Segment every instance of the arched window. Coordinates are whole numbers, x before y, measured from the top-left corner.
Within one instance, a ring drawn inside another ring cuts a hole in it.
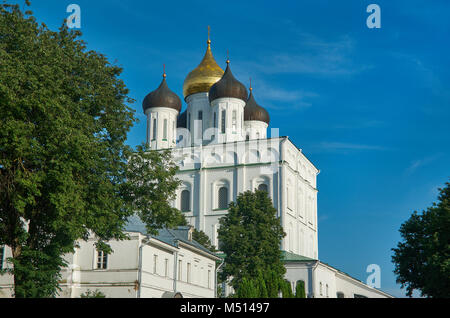
[[[181,211],[184,212],[189,212],[191,211],[190,206],[190,191],[188,190],[183,190],[181,193]]]
[[[258,131],[256,134],[256,139],[260,140],[258,139],[260,139],[260,134]]]
[[[155,117],[153,120],[153,131],[152,140],[156,140],[157,128],[157,121]]]
[[[174,144],[176,141],[176,134],[175,121],[172,121],[172,137]]]
[[[164,119],[163,130],[163,139],[167,140],[168,124],[168,120],[166,119]]]
[[[225,133],[226,131],[226,111],[224,110],[222,111],[221,126],[221,133]]]
[[[261,184],[258,186],[258,190],[260,191],[264,191],[268,193],[268,188],[267,184],[263,184],[265,183]]]
[[[201,138],[202,137],[203,129],[203,113],[204,112],[200,111],[198,113],[198,121],[200,121],[199,128],[198,127],[199,131],[197,133],[198,138]]]
[[[228,209],[228,188],[226,187],[220,187],[218,191],[218,209],[225,210],[223,209]]]
[[[289,210],[293,211],[294,207],[293,206],[293,187],[291,183],[291,181],[288,181],[286,189],[286,193],[287,207]]]
[[[236,110],[233,110],[232,115],[232,125],[233,131],[236,131],[237,127],[237,114]]]
[[[337,298],[345,298],[345,296],[343,292],[337,292]]]

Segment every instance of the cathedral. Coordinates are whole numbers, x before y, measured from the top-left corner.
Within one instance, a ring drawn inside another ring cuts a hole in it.
[[[229,59],[224,72],[214,59],[211,48],[211,41],[208,40],[205,56],[199,65],[186,77],[183,87],[184,99],[187,105],[186,111],[181,112],[182,104],[181,99],[169,89],[165,73],[159,87],[144,98],[143,109],[147,117],[147,142],[152,150],[173,149],[173,157],[179,167],[178,177],[182,182],[173,205],[184,213],[190,224],[203,231],[208,235],[215,246],[220,249],[217,232],[220,218],[226,214],[230,202],[235,201],[238,194],[250,190],[257,189],[267,191],[272,200],[287,235],[282,244],[282,250],[314,259],[318,259],[317,208],[317,194],[316,179],[319,171],[303,153],[289,138],[278,136],[278,129],[272,129],[270,139],[268,135],[270,116],[267,110],[256,102],[257,91],[246,87],[233,75]]]
[[[171,149],[175,161],[179,168],[177,178],[182,181],[172,205],[183,212],[190,225],[206,233],[219,251],[221,246],[218,237],[219,220],[227,213],[229,203],[235,200],[240,193],[257,189],[266,191],[271,199],[286,235],[281,244],[286,270],[286,279],[291,283],[293,291],[298,280],[305,283],[307,297],[327,298],[392,297],[381,291],[371,287],[341,271],[319,260],[318,244],[317,177],[320,172],[298,147],[287,137],[280,136],[278,128],[271,128],[269,137],[270,115],[265,108],[257,103],[258,92],[250,85],[249,89],[233,75],[230,60],[226,61],[225,72],[213,57],[211,41],[208,37],[206,52],[199,65],[187,75],[183,87],[184,100],[188,107],[182,112],[182,100],[169,88],[165,71],[160,86],[146,96],[143,102],[143,110],[147,118],[146,140],[151,150]]]

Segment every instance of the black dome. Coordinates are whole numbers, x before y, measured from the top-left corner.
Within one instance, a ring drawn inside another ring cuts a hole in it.
[[[236,98],[246,101],[248,95],[246,87],[234,77],[230,69],[229,65],[229,61],[227,61],[227,67],[225,72],[222,78],[218,82],[213,85],[209,91],[209,101],[211,102],[219,98]]]
[[[267,123],[269,126],[270,122],[270,118],[269,114],[264,108],[257,104],[253,96],[252,90],[250,90],[250,95],[246,105],[244,109],[244,121],[261,121]]]
[[[143,102],[143,107],[144,113],[148,108],[161,107],[170,108],[180,111],[182,106],[181,99],[173,92],[169,88],[166,82],[166,77],[165,74],[163,80],[158,88],[154,91],[148,94],[145,98]]]

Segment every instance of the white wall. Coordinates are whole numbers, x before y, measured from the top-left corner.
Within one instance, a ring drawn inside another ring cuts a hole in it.
[[[59,297],[64,298],[77,298],[88,291],[100,291],[110,298],[160,298],[166,292],[174,292],[174,279],[177,278],[176,287],[176,291],[182,293],[184,297],[203,297],[214,298],[215,276],[215,260],[194,248],[180,243],[178,248],[154,239],[148,240],[140,233],[129,233],[131,240],[121,241],[110,241],[109,243],[114,252],[108,256],[107,269],[97,269],[97,252],[95,248],[95,241],[93,237],[86,241],[79,242],[80,246],[73,254],[68,254],[64,257],[69,264],[68,268],[62,270],[60,283],[61,291]],[[0,276],[0,298],[11,297],[13,281],[11,275]],[[176,277],[178,270],[175,266],[177,260],[182,260],[182,274],[181,279]],[[187,281],[187,263],[191,264],[190,282]],[[138,272],[140,262],[139,255],[142,246],[142,271]],[[156,271],[154,265],[155,255],[157,256]],[[10,258],[10,249],[6,256]],[[167,258],[167,273],[165,263]]]
[[[219,219],[225,215],[228,211],[217,209],[218,195],[218,185],[227,185],[229,192],[229,201],[235,201],[239,193],[255,189],[259,184],[264,183],[268,185],[269,193],[281,219],[282,226],[288,234],[283,241],[282,248],[298,254],[317,259],[318,255],[317,201],[316,178],[318,171],[301,152],[288,139],[280,138],[244,141],[240,142],[174,149],[174,157],[180,169],[177,175],[183,184],[178,191],[177,198],[173,203],[177,208],[181,207],[180,195],[183,190],[190,189],[192,211],[185,214],[190,223],[207,234],[215,244]]]

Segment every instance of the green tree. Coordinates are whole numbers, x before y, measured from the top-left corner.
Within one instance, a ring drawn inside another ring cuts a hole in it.
[[[214,253],[218,251],[216,249],[215,247],[211,242],[209,237],[202,231],[200,231],[196,229],[194,229],[193,234],[193,238],[194,240],[202,245],[210,251]]]
[[[102,291],[97,290],[93,291],[89,290],[87,292],[80,295],[80,298],[106,298],[106,295],[101,292]]]
[[[439,190],[438,203],[435,203],[419,214],[416,210],[406,222],[401,225],[400,233],[403,240],[393,249],[394,253],[392,259],[395,266],[394,272],[397,276],[397,282],[401,284],[402,288],[406,287],[407,295],[411,297],[414,290],[419,290],[422,296],[428,297],[449,298],[450,294],[450,189],[450,183],[447,182],[445,188]]]
[[[304,281],[300,280],[301,281],[297,281],[296,285],[296,289],[295,298],[306,298],[305,283]]]
[[[259,298],[258,290],[253,279],[248,279],[244,277],[236,293],[236,297],[239,298]]]
[[[281,287],[282,297],[285,298],[294,298],[294,296],[292,290],[291,285],[288,280],[283,280],[281,283]]]
[[[259,272],[265,272],[269,271],[273,273],[273,279],[282,279],[285,271],[282,261],[282,257],[280,249],[281,240],[285,235],[279,221],[276,216],[276,212],[271,200],[265,191],[258,191],[254,192],[248,191],[239,195],[236,202],[231,202],[227,215],[220,220],[220,228],[218,233],[221,244],[221,250],[226,254],[223,268],[221,275],[224,280],[231,279],[231,286],[237,291],[244,278],[249,279],[257,279]]]
[[[281,276],[274,271],[272,270],[268,270],[263,273],[265,284],[266,282],[266,286],[268,297],[269,298],[278,298],[281,288],[282,276]]]
[[[255,285],[257,289],[258,293],[258,298],[269,298],[265,280],[261,271],[259,271],[258,274],[258,276],[255,282]]]
[[[169,225],[179,220],[179,212],[168,208],[172,190],[178,186],[168,154],[146,153],[142,146],[132,158],[132,151],[125,143],[129,129],[135,121],[134,112],[128,105],[133,102],[128,96],[128,89],[119,77],[122,69],[110,63],[104,55],[88,50],[78,31],[71,31],[64,25],[57,31],[51,31],[44,25],[39,25],[30,12],[23,13],[20,6],[3,3],[0,8],[0,245],[10,246],[13,255],[8,261],[12,264],[16,297],[51,297],[57,294],[61,268],[67,265],[61,255],[73,252],[77,240],[87,239],[91,232],[98,238],[97,247],[106,252],[112,252],[106,242],[111,239],[126,239],[123,229],[128,217],[137,210],[151,232],[162,225]],[[147,159],[147,165],[138,165],[143,159]]]

